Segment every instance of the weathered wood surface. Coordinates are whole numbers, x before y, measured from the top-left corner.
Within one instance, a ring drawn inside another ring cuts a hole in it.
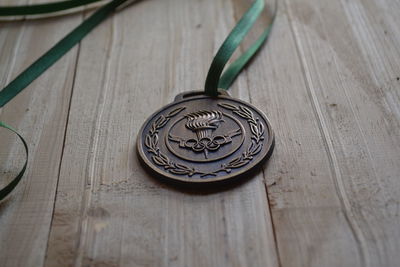
[[[400,32],[399,1],[346,0],[280,0],[278,16],[270,41],[232,87],[231,94],[256,105],[268,115],[276,133],[276,148],[272,157],[259,174],[240,186],[219,193],[195,194],[176,190],[153,179],[140,166],[134,149],[138,128],[154,110],[170,102],[179,92],[202,88],[210,61],[219,45],[249,4],[243,0],[147,0],[131,5],[104,22],[67,55],[0,111],[0,119],[12,125],[22,133],[30,145],[31,156],[27,174],[12,196],[0,204],[0,266],[354,266],[397,266],[400,261]],[[23,22],[1,22],[0,27],[0,83],[2,87],[89,14],[80,13],[63,17]],[[0,170],[8,180],[23,162],[22,146],[6,131],[0,130]],[[245,46],[255,39],[269,18],[266,14],[245,42]],[[10,0],[1,3],[16,3]]]

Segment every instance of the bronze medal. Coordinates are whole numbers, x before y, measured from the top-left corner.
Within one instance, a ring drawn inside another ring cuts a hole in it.
[[[204,85],[204,96],[202,92],[178,95],[174,102],[153,114],[144,124],[139,134],[138,141],[138,150],[140,157],[147,166],[158,174],[176,181],[197,183],[222,181],[234,178],[246,173],[272,153],[274,136],[270,125],[265,115],[248,103],[231,98],[226,94],[222,96],[218,89],[227,90],[245,67],[267,41],[276,16],[277,4],[275,7],[270,24],[256,41],[228,66],[226,65],[262,12],[265,5],[264,0],[255,0],[224,41],[212,61]],[[94,27],[127,1],[123,0],[112,0],[97,11],[90,17],[72,31],[0,91],[0,108],[10,101],[91,31]],[[0,16],[11,16],[25,14],[42,14],[44,10],[36,12],[27,7],[0,7]],[[22,178],[27,166],[27,159],[22,169],[4,188],[0,188],[0,202],[12,191]],[[28,159],[28,146],[22,136],[9,126],[0,121],[0,128],[5,128],[16,134],[22,140]],[[58,11],[70,8],[67,4],[61,8],[55,7]],[[53,12],[48,10],[43,13]]]
[[[145,122],[140,131],[137,143],[138,152],[142,160],[151,170],[164,177],[179,181],[192,183],[221,181],[237,177],[247,172],[269,156],[273,149],[274,136],[269,121],[263,113],[248,103],[232,98],[226,93],[217,97],[206,96],[201,92],[191,92],[178,95],[174,102],[157,111]]]

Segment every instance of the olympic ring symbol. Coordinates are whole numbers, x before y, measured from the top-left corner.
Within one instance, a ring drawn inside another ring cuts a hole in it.
[[[207,159],[208,151],[216,151],[222,146],[231,142],[232,142],[232,137],[236,136],[241,134],[241,129],[239,128],[230,132],[226,135],[219,135],[208,137],[203,137],[199,139],[189,138],[191,139],[186,139],[175,136],[169,134],[168,139],[175,142],[178,142],[180,147],[189,149],[197,153],[204,152]]]
[[[211,151],[215,151],[219,149],[221,145],[223,145],[232,141],[231,139],[221,135],[219,135],[209,138],[210,137],[205,137],[199,140],[193,139],[189,139],[184,141],[183,143],[183,147],[189,148],[196,152],[202,152],[206,149]]]

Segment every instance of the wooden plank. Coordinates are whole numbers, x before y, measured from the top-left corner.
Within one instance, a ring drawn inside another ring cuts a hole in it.
[[[398,15],[392,2],[384,1],[377,3],[370,1],[357,1],[350,3],[340,1],[326,5],[322,8],[317,6],[317,11],[323,19],[318,23],[310,22],[312,30],[299,27],[308,38],[319,33],[326,37],[329,47],[323,42],[306,45],[304,39],[304,58],[313,58],[306,63],[309,67],[313,86],[320,89],[316,94],[322,106],[322,114],[326,119],[329,133],[332,137],[332,146],[338,156],[337,165],[343,179],[342,194],[347,196],[353,217],[359,229],[360,241],[365,265],[376,266],[397,266],[399,261],[400,237],[400,222],[398,218],[398,200],[400,196],[398,176],[400,172],[399,162],[400,158],[400,150],[398,130],[400,125],[399,100],[399,93],[400,84],[398,80],[400,71],[398,26],[392,23],[398,21]],[[313,73],[315,68],[319,68],[319,76],[323,77],[330,73],[330,79],[319,79]],[[338,31],[328,31],[334,24]],[[325,58],[317,57],[322,53],[330,56]],[[325,7],[332,11],[324,12]],[[336,104],[330,107],[328,103]],[[324,65],[329,67],[320,68]]]
[[[292,33],[288,11],[285,4],[281,0],[279,8],[279,15],[268,48],[263,50],[249,68],[247,82],[251,90],[252,100],[255,105],[263,107],[265,111],[270,117],[276,132],[276,147],[273,157],[265,169],[265,177],[268,188],[268,194],[280,259],[282,266],[359,266],[358,249],[357,239],[352,235],[352,228],[347,221],[346,214],[341,212],[341,202],[335,192],[335,184],[330,166],[330,160],[315,110],[310,100],[310,96],[300,60],[298,54],[295,38]]]
[[[283,62],[295,65],[297,70],[282,72],[276,71],[267,76],[275,75],[286,82],[269,96],[273,108],[273,121],[282,123],[282,132],[276,134],[281,137],[274,157],[266,173],[270,186],[268,191],[272,207],[272,213],[282,266],[397,266],[399,259],[399,224],[398,215],[399,183],[398,179],[400,154],[399,148],[398,77],[399,71],[398,30],[391,19],[396,17],[392,2],[354,1],[305,1],[285,1],[282,10],[287,14],[292,32],[283,33],[277,25],[274,31],[294,37],[300,58],[287,53],[281,40],[279,50],[271,54],[286,58]],[[304,74],[304,78],[298,76],[295,72]],[[276,58],[271,62],[281,62]],[[260,96],[259,101],[266,101]]]
[[[77,53],[75,49],[2,109],[0,115],[0,119],[16,128],[26,139],[29,145],[30,153],[29,167],[23,181],[12,194],[9,198],[0,203],[0,261],[2,266],[42,266],[44,260],[52,215],[65,129]],[[60,18],[53,20],[41,20],[25,22],[2,22],[0,28],[0,61],[0,79],[2,87],[62,37],[81,20],[79,15]],[[4,130],[0,130],[0,162],[1,178],[9,179],[17,174],[23,163],[24,157],[22,145],[16,138]],[[9,1],[9,4],[21,4],[25,1]]]
[[[236,21],[231,3],[227,1],[213,1],[160,0],[140,2],[126,9],[102,25],[83,42],[79,59],[64,152],[46,263],[50,266],[62,264],[70,265],[145,266],[278,266],[274,239],[263,179],[261,173],[243,185],[225,192],[210,194],[193,194],[177,191],[160,183],[144,172],[137,159],[135,145],[137,132],[144,120],[155,110],[171,101],[179,92],[201,88],[213,54]],[[248,99],[249,92],[246,83],[242,83],[239,93]]]

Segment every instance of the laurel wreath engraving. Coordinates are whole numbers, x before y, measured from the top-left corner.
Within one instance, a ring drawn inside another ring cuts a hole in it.
[[[261,151],[263,144],[261,141],[264,140],[264,126],[258,118],[255,118],[251,110],[244,106],[239,106],[237,107],[233,105],[226,103],[217,104],[226,109],[230,110],[234,113],[247,120],[252,134],[251,139],[252,140],[250,145],[245,152],[242,153],[242,155],[232,160],[226,164],[223,164],[221,169],[217,170],[215,173],[223,171],[230,173],[232,169],[241,167],[248,164],[253,158],[256,155]]]
[[[174,174],[181,175],[187,175],[190,177],[198,173],[202,177],[208,176],[210,175],[215,176],[220,172],[230,173],[234,169],[247,165],[262,149],[264,137],[264,126],[258,118],[255,118],[251,110],[244,106],[236,106],[226,103],[220,103],[218,105],[231,111],[247,121],[249,125],[252,134],[251,139],[251,143],[247,149],[240,156],[235,158],[226,164],[222,164],[220,169],[213,172],[202,172],[183,164],[172,162],[168,157],[168,156],[161,152],[159,146],[159,138],[158,134],[160,129],[164,127],[169,122],[171,118],[175,116],[187,107],[181,107],[171,111],[171,112],[166,115],[160,115],[152,124],[148,133],[145,138],[145,145],[147,148],[149,153],[153,154],[151,158],[155,164]]]
[[[152,158],[153,162],[159,166],[164,167],[164,169],[174,174],[181,175],[187,175],[190,177],[196,174],[205,175],[205,173],[196,171],[194,168],[191,168],[186,165],[172,162],[166,155],[161,152],[158,146],[159,140],[159,135],[158,137],[159,130],[165,126],[171,118],[175,116],[187,107],[181,107],[171,111],[165,116],[161,115],[156,119],[150,128],[149,132],[145,138],[145,145],[148,149],[147,151],[152,154],[153,154]]]

